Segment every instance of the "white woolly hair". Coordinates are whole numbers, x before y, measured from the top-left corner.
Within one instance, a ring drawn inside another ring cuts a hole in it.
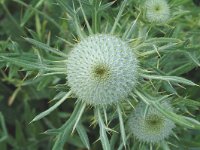
[[[150,22],[155,23],[162,24],[168,21],[170,17],[170,9],[168,4],[166,0],[147,0],[145,3],[146,15],[146,19]]]
[[[147,112],[145,116],[145,111],[146,107],[145,103],[141,102],[136,106],[135,112],[133,112],[130,116],[128,124],[130,132],[141,142],[148,143],[157,143],[167,138],[171,135],[173,131],[172,130],[175,126],[174,122],[164,116],[155,108],[151,106],[150,105]],[[162,106],[171,111],[172,111],[172,108],[170,104],[166,102],[161,104],[163,105]]]
[[[132,50],[127,43],[116,37],[112,35],[102,34],[97,34],[89,37],[81,41],[74,47],[69,55],[67,65],[67,77],[68,83],[71,88],[72,92],[77,96],[78,100],[82,100],[82,101],[92,105],[105,105],[115,103],[117,103],[127,97],[132,90],[136,83],[137,64],[137,60]]]

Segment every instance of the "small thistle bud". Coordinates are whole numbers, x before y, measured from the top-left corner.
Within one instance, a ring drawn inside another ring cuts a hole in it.
[[[125,98],[126,98],[133,88],[136,82],[137,60],[131,48],[127,44],[127,43],[116,37],[111,35],[101,34],[91,36],[85,39],[79,43],[74,47],[69,55],[68,59],[67,68],[68,75],[67,76],[68,83],[71,88],[72,92],[76,95],[78,99],[83,101],[88,104],[97,105],[116,103]]]
[[[142,102],[141,102],[136,106],[136,110],[135,111],[131,116],[129,120],[129,126],[130,130],[137,139],[142,142],[151,143],[157,143],[167,138],[172,132],[172,130],[175,126],[174,122],[164,116],[155,108],[151,106],[148,109],[146,115],[145,113],[146,105]],[[167,103],[162,103],[163,106],[167,109],[172,110],[171,106]]]
[[[166,22],[170,17],[170,9],[167,2],[164,0],[147,0],[145,3],[146,14],[146,18],[149,22],[154,23],[156,23],[161,24]]]

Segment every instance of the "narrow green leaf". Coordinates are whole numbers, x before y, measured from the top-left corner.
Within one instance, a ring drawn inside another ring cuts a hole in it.
[[[101,1],[98,1],[94,0],[92,3],[92,9],[93,7],[92,12],[93,12],[92,15],[92,27],[93,33],[98,33],[99,32],[99,28],[101,23],[100,24],[99,12],[99,8],[101,3],[99,2]]]
[[[168,71],[168,75],[180,75],[188,72],[194,68],[196,67],[194,63],[190,62],[188,63],[187,63],[178,67],[173,70],[169,72]]]
[[[168,92],[173,93],[171,94],[176,94],[177,95],[176,89],[168,82],[164,82],[162,85],[164,89]]]
[[[175,122],[186,127],[194,129],[199,129],[200,131],[200,122],[199,122],[196,120],[192,118],[176,114],[173,112],[166,109],[158,103],[156,102],[151,104],[164,115]]]
[[[33,14],[33,10],[31,9],[27,9],[24,16],[23,15],[22,21],[20,26],[23,27],[29,19],[30,19]],[[44,0],[40,0],[35,4],[34,8],[37,9],[38,8],[43,4]]]
[[[62,150],[64,145],[66,141],[69,137],[71,132],[72,132],[73,127],[76,121],[79,116],[80,112],[81,109],[83,104],[82,102],[78,102],[76,105],[74,110],[70,117],[65,123],[66,124],[61,125],[63,126],[59,128],[59,134],[57,136],[56,141],[54,145],[52,150]]]
[[[121,17],[126,5],[127,5],[128,1],[127,0],[123,0],[123,1],[119,9],[119,11],[116,18],[115,17],[115,21],[112,28],[110,33],[113,34],[114,33],[117,26]]]
[[[114,0],[114,1],[106,3],[107,4],[102,5],[99,7],[99,11],[104,11],[114,4],[117,0]]]
[[[83,8],[80,0],[79,1],[80,7],[85,21],[87,28],[91,36],[92,33],[93,35],[93,33],[88,21]]]
[[[86,132],[85,128],[82,126],[84,125],[78,124],[76,128],[77,131],[81,139],[81,140],[88,150],[89,149],[90,149],[89,139]]]
[[[52,149],[53,150],[63,150],[63,147],[66,140],[68,139],[71,132],[71,130],[73,126],[73,124],[69,124],[70,125],[66,126],[64,130],[63,129],[61,134],[61,132],[57,135],[55,144],[54,145]],[[68,121],[66,122],[68,123]]]
[[[77,17],[77,13],[75,9],[76,8],[71,8],[70,6],[66,1],[62,0],[57,0],[61,7],[65,10],[66,10],[69,15],[73,21],[73,23],[76,29],[76,31],[80,38],[83,39],[85,36],[85,34],[82,30],[82,28],[79,22],[80,22],[78,18]],[[73,1],[72,2],[73,4]],[[74,7],[74,4],[73,5]]]
[[[83,113],[86,106],[86,103],[83,103],[82,107],[80,108],[82,109],[80,109],[75,122],[73,127],[72,132],[72,134],[75,129]]]
[[[104,150],[111,150],[108,138],[106,132],[106,128],[101,115],[100,110],[101,109],[97,108],[97,113],[98,121],[100,129],[100,138],[102,146]]]
[[[59,134],[60,132],[60,130],[58,129],[50,129],[44,132],[44,134],[46,134],[55,136]]]
[[[142,77],[149,79],[164,80],[164,81],[173,82],[180,83],[188,85],[196,86],[198,85],[193,82],[184,78],[175,76],[165,76],[153,75],[141,74]]]
[[[71,96],[71,91],[69,91],[66,95],[55,104],[51,107],[45,111],[36,116],[30,123],[37,121],[46,116],[49,114],[59,106],[68,98],[69,98],[70,94]]]
[[[46,66],[45,68],[44,65],[39,64],[41,63],[33,62],[17,58],[11,57],[0,56],[0,57],[6,61],[11,63],[15,65],[17,65],[24,68],[28,68],[34,70],[35,69],[39,70],[43,69],[46,70]]]
[[[120,126],[120,130],[122,139],[124,146],[125,148],[126,146],[126,135],[125,131],[124,124],[122,116],[122,113],[119,105],[117,105],[117,110],[119,118]]]
[[[143,102],[149,105],[150,104],[149,99],[145,96],[139,91],[135,89],[134,92],[135,90],[135,92],[142,101],[143,99]]]
[[[33,12],[33,11],[41,15],[48,20],[60,30],[61,30],[60,26],[53,18],[48,16],[48,15],[43,12],[39,11],[37,8],[33,7],[32,6],[25,3],[19,0],[12,0],[14,1],[20,4],[21,4],[21,5],[26,7]],[[23,25],[27,22],[23,21],[21,24],[21,26],[25,26]]]
[[[53,53],[62,57],[67,57],[67,55],[61,51],[60,51],[56,49],[52,48],[49,46],[45,44],[30,38],[24,38],[26,41],[32,44],[37,47],[45,50]]]
[[[154,50],[149,50],[141,53],[140,56],[148,56],[158,54],[158,52],[161,53],[171,53],[175,51],[175,47],[177,50],[177,46],[178,47],[180,43],[170,43],[163,46],[159,47],[155,49],[155,45],[151,43],[144,43],[146,44],[142,44],[136,47],[136,49],[141,49],[143,48],[144,50],[144,47],[152,47],[150,48]]]
[[[170,43],[170,42],[173,43],[178,43],[182,42],[180,39],[174,38],[160,37],[158,38],[151,38],[146,40],[145,43],[149,43],[153,44],[151,43],[157,44]]]
[[[148,95],[149,94],[144,94],[136,90],[136,94],[145,102],[148,102],[149,105],[153,105],[158,111],[168,118],[174,121],[174,122],[179,124],[188,128],[197,129],[199,129],[200,131],[200,122],[199,122],[196,120],[192,118],[180,115],[177,114],[169,110],[168,110],[162,106],[159,102],[157,96],[156,98],[152,98],[152,96],[150,100],[148,96],[148,98],[144,95]],[[166,99],[164,98],[169,96],[164,96],[164,97],[160,99],[163,99],[161,100]],[[143,92],[145,93],[144,90]]]
[[[66,10],[70,17],[74,17],[76,15],[74,11],[70,6],[67,1],[61,0],[57,0],[61,7]]]
[[[111,150],[115,150],[115,145],[116,145],[116,143],[118,142],[118,137],[119,137],[118,133],[115,133],[114,131],[111,137],[111,140],[110,141]],[[123,144],[122,144],[123,145]],[[123,146],[122,146],[123,147]]]
[[[130,38],[133,34],[134,30],[135,32],[136,24],[137,22],[141,13],[139,13],[136,19],[132,21],[130,28],[127,28],[127,29],[123,35],[123,40],[125,38],[126,39]]]
[[[196,65],[200,67],[200,63],[199,58],[195,57],[197,56],[188,52],[186,53],[188,56]]]
[[[185,98],[179,98],[175,100],[178,100],[172,103],[175,104],[183,104],[185,106],[196,107],[200,107],[200,101],[196,101],[191,99]]]

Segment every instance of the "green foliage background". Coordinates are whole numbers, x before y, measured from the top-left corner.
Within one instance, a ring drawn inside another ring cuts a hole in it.
[[[66,87],[65,73],[59,74],[66,66],[60,67],[61,62],[54,64],[50,61],[61,61],[57,55],[51,55],[49,51],[61,50],[63,55],[66,55],[76,42],[77,38],[75,20],[66,19],[68,14],[74,16],[57,4],[57,1],[51,0],[0,0],[0,150],[7,150],[11,149],[18,150],[46,150],[51,149],[55,141],[54,132],[45,134],[45,130],[59,128],[69,118],[73,111],[75,106],[75,101],[73,97],[66,101],[49,115],[38,121],[30,123],[35,116],[52,106],[55,102],[48,102],[57,96],[56,100],[64,95],[64,92],[70,87]],[[142,30],[138,27],[141,37],[147,30],[151,25],[150,37],[161,37],[179,39],[181,44],[176,52],[177,47],[171,49],[175,51],[170,53],[160,62],[164,65],[164,71],[173,70],[166,75],[177,75],[189,79],[199,85],[200,83],[200,17],[200,6],[194,4],[192,0],[170,0],[170,3],[173,7],[173,16],[168,24],[164,26],[154,26],[147,23],[140,18]],[[200,122],[200,88],[197,86],[185,86],[186,90],[179,87],[175,90],[166,85],[166,90],[179,93],[180,98],[172,102],[182,115],[193,117]],[[171,149],[200,150],[200,130],[187,129],[178,126],[176,133],[180,140],[168,140],[176,146],[171,146]],[[84,126],[79,128],[86,128],[90,143],[90,147],[95,150],[102,149],[101,144],[98,140],[99,136],[98,126],[94,125],[90,126],[94,119],[92,110],[88,108],[83,117]],[[119,35],[124,31],[119,29],[125,26],[130,27],[132,20],[137,18],[142,1],[138,0],[129,0],[129,4],[124,13],[117,31]],[[102,2],[101,16],[109,22],[108,28],[113,22],[120,8],[122,1],[118,0],[114,3],[113,1],[106,0]],[[75,149],[80,150],[87,149],[87,143],[84,143],[77,133],[67,139],[64,149],[71,150]],[[97,6],[88,6],[88,0],[81,1],[90,25]],[[149,60],[142,59],[141,65],[150,68],[156,64],[157,55],[153,53],[150,63]],[[83,30],[85,27],[84,17],[78,9],[77,14],[79,17],[79,21]],[[92,30],[96,32],[98,28],[107,26],[106,22],[92,26]],[[73,7],[73,2],[65,0],[66,6]],[[74,6],[80,7],[78,1],[74,1]],[[115,142],[114,138],[111,142],[114,146]],[[150,43],[157,39],[146,41]],[[149,87],[145,85],[144,89]]]

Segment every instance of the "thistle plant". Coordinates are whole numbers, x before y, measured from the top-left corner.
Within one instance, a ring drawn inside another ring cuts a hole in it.
[[[169,119],[162,114],[155,108],[151,106],[149,107],[142,102],[140,102],[136,107],[135,111],[132,114],[129,119],[129,124],[130,132],[132,132],[135,137],[140,141],[146,143],[158,143],[169,137],[172,133],[172,130],[175,126],[174,122]],[[172,111],[171,105],[166,102],[161,104],[163,106],[170,111]]]
[[[186,129],[200,130],[200,124],[198,120],[187,116],[185,111],[180,107],[180,101],[195,102],[186,98],[185,95],[180,94],[184,87],[199,87],[196,83],[181,76],[199,65],[200,55],[194,56],[198,51],[192,47],[188,47],[186,39],[182,39],[177,36],[177,31],[166,30],[160,27],[152,28],[152,26],[159,24],[163,24],[169,27],[168,20],[171,14],[168,2],[164,0],[150,0],[139,3],[140,7],[145,9],[132,8],[132,0],[126,0],[114,2],[93,0],[75,1],[71,1],[57,0],[56,6],[61,13],[60,24],[37,9],[41,3],[30,9],[24,16],[21,26],[23,27],[34,12],[35,14],[37,31],[42,30],[40,22],[39,14],[53,25],[56,29],[60,31],[59,37],[52,40],[50,32],[46,37],[29,30],[23,40],[33,45],[28,52],[21,50],[4,52],[0,55],[2,66],[12,69],[11,65],[17,67],[18,71],[22,71],[23,80],[16,84],[18,90],[15,94],[22,88],[30,85],[34,87],[40,85],[40,89],[48,95],[52,94],[56,95],[51,99],[51,106],[33,118],[31,125],[37,122],[44,121],[50,129],[43,133],[53,137],[53,143],[51,149],[56,150],[66,149],[65,144],[75,139],[87,149],[98,149],[96,145],[100,139],[102,149],[106,150],[123,149],[153,149],[153,145],[157,148],[168,149],[173,148],[170,139],[171,137],[175,142],[179,139],[175,126]],[[55,117],[60,119],[60,127],[56,127],[47,119],[53,111],[59,111],[59,107],[72,106],[72,110],[68,116],[66,110]],[[90,133],[95,129],[95,140],[90,137]],[[16,0],[20,5],[28,7],[26,3]],[[141,14],[146,14],[145,18],[141,18]],[[149,28],[149,22],[153,24]],[[53,90],[47,89],[47,87],[53,88]],[[167,103],[170,98],[171,104]],[[33,38],[28,37],[29,33]],[[137,10],[144,11],[139,13]],[[90,126],[94,127],[91,131]]]
[[[116,37],[111,35],[101,34],[97,35],[94,35],[87,38],[82,41],[75,46],[69,55],[67,63],[67,80],[72,92],[76,95],[78,99],[88,104],[95,105],[105,105],[119,102],[126,99],[131,92],[133,88],[136,83],[137,65],[137,61],[136,57],[133,52],[133,50],[129,47],[127,43]]]
[[[170,9],[168,4],[166,0],[148,0],[145,2],[146,18],[147,20],[152,23],[162,24],[166,22],[167,22],[170,17]]]

